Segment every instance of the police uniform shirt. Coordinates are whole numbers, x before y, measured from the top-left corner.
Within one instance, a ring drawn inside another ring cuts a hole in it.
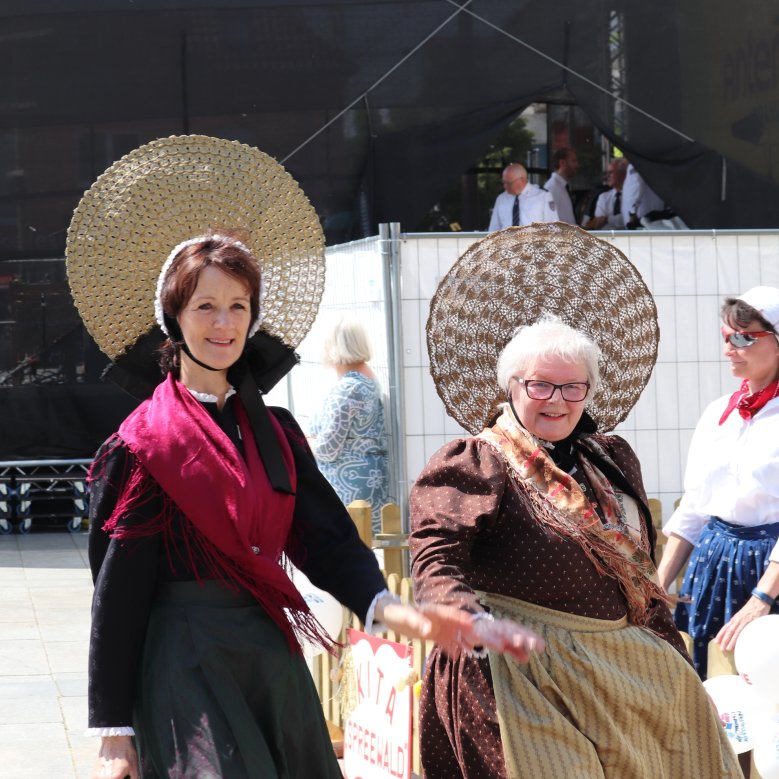
[[[544,189],[551,194],[554,201],[557,214],[557,220],[576,225],[576,220],[574,214],[572,200],[567,188],[567,183],[566,179],[554,171],[545,185]]]
[[[621,208],[622,194],[613,188],[600,194],[597,200],[595,212],[595,217],[606,217],[606,223],[599,229],[609,229],[620,230],[625,228],[625,224]],[[615,204],[618,193],[620,202]]]
[[[665,207],[661,198],[652,190],[648,186],[636,169],[631,163],[628,167],[623,189],[622,206],[622,214],[625,224],[629,223],[631,213],[635,213],[640,219],[653,211],[661,211]]]
[[[536,222],[549,222],[558,220],[553,200],[547,192],[535,185],[528,183],[519,196],[519,226],[524,226]],[[516,196],[503,192],[497,196],[488,229],[490,232],[506,228],[513,225],[512,216]]]

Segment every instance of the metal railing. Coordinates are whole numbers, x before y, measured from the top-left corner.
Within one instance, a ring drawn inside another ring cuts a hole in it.
[[[88,516],[87,473],[92,459],[42,459],[28,460],[0,461],[0,534],[12,533],[14,529],[20,533],[28,533],[35,522],[63,521],[69,531],[77,533]]]

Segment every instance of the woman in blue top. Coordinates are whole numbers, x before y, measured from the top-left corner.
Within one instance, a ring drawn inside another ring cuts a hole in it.
[[[375,533],[380,529],[380,509],[389,500],[389,480],[386,431],[381,389],[375,375],[367,363],[371,356],[370,342],[364,327],[359,321],[344,317],[334,327],[324,343],[324,362],[335,369],[339,380],[327,395],[322,410],[313,418],[310,442],[321,470],[345,505],[359,499],[368,501],[372,508],[372,522]]]

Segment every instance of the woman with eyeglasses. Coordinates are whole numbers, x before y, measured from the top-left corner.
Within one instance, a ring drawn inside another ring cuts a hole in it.
[[[524,663],[506,663],[478,649],[448,655],[434,648],[428,659],[420,700],[421,754],[424,776],[504,779],[508,777],[599,777],[643,779],[659,776],[741,777],[740,773],[675,626],[652,564],[654,533],[637,456],[619,436],[600,434],[585,405],[599,389],[599,347],[590,337],[551,314],[518,330],[499,356],[495,372],[506,401],[497,417],[476,435],[451,442],[434,454],[415,484],[410,500],[412,565],[416,597],[454,604],[474,613],[477,627],[509,616],[543,636],[547,648]],[[680,732],[695,740],[694,750],[677,742]]]
[[[690,634],[694,642],[693,659],[701,678],[706,678],[708,645],[714,638],[725,651],[734,649],[738,636],[749,621],[778,610],[776,597],[779,593],[779,400],[779,288],[758,285],[736,298],[727,298],[722,309],[724,355],[729,359],[732,374],[743,381],[736,392],[712,402],[701,415],[689,448],[683,498],[663,531],[669,538],[658,570],[661,583],[667,590],[689,558],[676,612],[677,625]]]

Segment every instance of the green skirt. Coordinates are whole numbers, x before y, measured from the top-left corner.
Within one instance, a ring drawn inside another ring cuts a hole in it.
[[[342,779],[327,730],[318,696],[303,656],[291,653],[286,638],[258,603],[247,593],[236,594],[213,582],[166,583],[158,595],[149,620],[136,703],[135,728],[142,778],[186,779],[310,779],[314,777]]]

